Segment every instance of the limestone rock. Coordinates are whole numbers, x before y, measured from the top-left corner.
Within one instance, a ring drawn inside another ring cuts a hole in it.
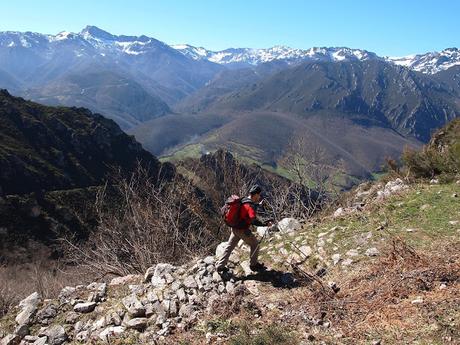
[[[106,328],[100,333],[99,334],[99,338],[105,342],[110,343],[111,339],[116,337],[121,334],[125,331],[125,327],[121,326],[111,326]]]
[[[233,283],[231,281],[227,281],[225,287],[225,288],[227,292],[227,293],[231,293],[233,292],[235,287]]]
[[[341,258],[341,255],[339,254],[335,254],[331,256],[331,258],[333,262],[334,265],[337,265]]]
[[[373,247],[368,249],[367,249],[365,253],[368,256],[378,256],[380,252],[379,251],[377,248]]]
[[[184,281],[184,286],[188,288],[197,288],[198,286],[197,282],[196,281],[193,276],[187,276]]]
[[[37,321],[41,323],[43,323],[47,322],[47,320],[53,319],[57,314],[57,308],[55,305],[51,304],[42,308],[37,314]]]
[[[89,337],[89,332],[87,331],[79,331],[75,337],[76,340],[82,343],[86,343]]]
[[[278,228],[281,233],[288,233],[293,232],[298,230],[302,227],[301,226],[300,222],[293,218],[284,218],[278,222],[277,226]]]
[[[76,288],[75,287],[65,286],[60,292],[58,296],[58,298],[61,302],[65,302],[66,301],[76,292]]]
[[[165,276],[168,272],[170,274],[175,270],[175,266],[165,263],[160,263],[155,266],[154,274],[153,275],[157,277],[161,277]]]
[[[0,345],[16,345],[19,343],[20,339],[20,338],[18,335],[14,334],[9,334],[3,338],[0,343]]]
[[[411,304],[422,304],[424,302],[423,298],[419,297],[411,301]]]
[[[125,324],[126,328],[129,329],[134,329],[140,331],[144,330],[147,326],[148,320],[149,319],[140,317],[141,318],[135,318],[128,320]]]
[[[41,299],[38,293],[34,292],[26,298],[19,303],[19,307],[21,308],[21,312],[16,316],[15,321],[16,321],[18,325],[26,324],[30,323],[37,310],[38,304],[40,303]]]
[[[341,207],[340,207],[333,213],[333,217],[336,218],[338,218],[342,216],[345,213],[343,208]]]
[[[179,311],[179,315],[184,318],[188,318],[193,314],[194,310],[193,306],[189,304],[184,304],[180,307]]]
[[[65,319],[65,323],[70,324],[75,324],[80,317],[81,316],[77,313],[75,312],[71,312],[67,314]]]
[[[342,264],[344,266],[350,266],[353,262],[353,260],[349,258],[348,258],[344,260],[343,259]]]
[[[259,282],[252,280],[247,280],[243,282],[244,287],[253,295],[258,296],[259,294],[260,293],[258,287],[259,289],[260,284]]]
[[[27,342],[28,343],[33,343],[40,338],[37,336],[30,335],[26,335],[25,337],[24,335],[23,341]]]
[[[311,256],[312,252],[312,248],[311,247],[307,245],[304,245],[299,248],[299,249],[303,255],[307,257]]]
[[[82,303],[77,303],[73,308],[75,312],[83,313],[87,313],[91,312],[95,309],[96,305],[96,302],[86,302]]]
[[[151,266],[153,267],[149,267],[145,273],[144,278],[144,283],[145,283],[149,282],[154,274],[154,273],[156,266]]]
[[[107,290],[107,284],[105,283],[101,283],[93,282],[87,286],[87,290],[88,290],[92,291],[88,299],[89,302],[99,302],[105,297]]]
[[[176,293],[177,296],[181,302],[186,301],[187,297],[184,289],[182,288],[181,288],[177,290]]]
[[[67,335],[64,328],[60,325],[53,325],[49,327],[48,327],[44,333],[48,338],[46,342],[50,345],[59,345],[66,341],[67,337]]]
[[[212,256],[207,256],[207,257],[203,259],[203,262],[207,265],[213,265],[215,261],[214,257]]]
[[[35,341],[33,344],[34,345],[45,345],[47,342],[47,337],[45,336],[46,337],[41,337],[36,340]]]
[[[125,307],[128,312],[132,317],[137,317],[146,315],[145,314],[145,308],[135,295],[130,295],[122,299],[122,303]]]
[[[246,275],[250,275],[253,274],[251,268],[250,270],[250,265],[248,260],[247,260],[240,262],[240,266],[241,266],[243,270]]]
[[[126,276],[113,278],[109,284],[111,286],[123,285],[134,284],[140,281],[142,277],[139,275],[138,275],[131,274]]]
[[[346,254],[347,256],[354,257],[359,255],[359,253],[357,249],[351,249],[347,251]]]
[[[152,276],[151,279],[151,283],[154,288],[162,288],[167,284],[166,280],[162,277],[158,276]]]

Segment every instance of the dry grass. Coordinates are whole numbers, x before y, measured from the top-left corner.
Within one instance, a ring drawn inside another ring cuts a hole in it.
[[[332,294],[330,289],[322,287],[315,281],[295,295],[298,306],[310,315],[319,316],[333,324],[335,330],[343,334],[345,338],[364,341],[369,338],[388,338],[390,343],[400,337],[414,341],[422,339],[442,343],[446,340],[460,337],[459,320],[447,321],[452,313],[458,317],[460,313],[460,264],[459,243],[440,246],[429,252],[418,253],[401,240],[396,238],[387,253],[382,258],[343,277],[339,283],[341,290],[338,294]],[[424,300],[419,304],[410,303],[420,296]],[[439,289],[442,283],[448,286],[444,289]]]
[[[333,276],[341,290],[336,294],[331,290],[326,281],[302,270],[296,272],[298,279],[305,283],[299,288],[287,290],[274,288],[269,283],[259,287],[264,291],[259,297],[243,293],[232,298],[215,300],[210,312],[201,322],[200,327],[175,335],[176,343],[191,344],[206,344],[205,333],[226,334],[226,343],[240,344],[257,339],[257,344],[270,344],[274,338],[280,343],[293,344],[306,340],[308,334],[314,335],[314,342],[332,344],[368,344],[377,339],[384,344],[457,344],[460,337],[460,264],[459,243],[438,243],[429,250],[416,251],[399,238],[394,238],[380,258],[374,261],[365,261],[350,272],[336,271],[328,273],[329,279]],[[282,333],[277,332],[277,328],[292,335],[281,341]],[[420,297],[421,303],[411,303]],[[440,288],[443,283],[446,287]]]
[[[0,266],[0,318],[7,313],[10,308],[17,305],[19,301],[36,291],[40,293],[45,298],[55,298],[63,287],[68,286],[73,286],[87,282],[91,280],[93,276],[75,267],[66,267],[58,261],[46,260],[38,261],[28,264],[4,266]]]

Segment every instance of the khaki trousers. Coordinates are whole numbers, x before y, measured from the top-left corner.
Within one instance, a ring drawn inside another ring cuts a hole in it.
[[[222,267],[226,266],[232,252],[237,245],[240,240],[243,240],[246,244],[250,246],[250,266],[258,263],[259,242],[253,233],[248,229],[236,229],[232,228],[231,233],[223,254],[217,261],[217,267]]]

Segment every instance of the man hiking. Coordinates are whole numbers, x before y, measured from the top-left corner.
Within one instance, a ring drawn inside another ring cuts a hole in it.
[[[239,211],[240,226],[231,228],[231,234],[223,252],[222,256],[218,258],[216,266],[219,273],[223,273],[228,271],[226,265],[233,250],[241,239],[250,247],[250,269],[253,271],[264,271],[266,268],[263,264],[258,262],[259,242],[251,230],[251,226],[269,226],[273,224],[270,222],[264,223],[257,219],[256,213],[257,211],[257,207],[261,200],[261,187],[258,185],[253,185],[249,191],[249,196],[242,199]]]

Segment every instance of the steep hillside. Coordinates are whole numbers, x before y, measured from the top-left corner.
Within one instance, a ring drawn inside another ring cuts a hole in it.
[[[238,248],[230,260],[233,274],[220,276],[215,270],[215,257],[208,256],[178,267],[163,263],[152,266],[144,275],[132,275],[116,278],[107,283],[100,281],[74,287],[66,286],[54,299],[44,299],[37,293],[31,294],[0,320],[0,336],[5,344],[12,344],[23,339],[58,344],[70,343],[199,344],[217,343],[240,344],[296,344],[322,342],[334,344],[413,343],[454,344],[460,335],[458,318],[460,311],[458,296],[460,277],[458,247],[459,201],[451,193],[460,193],[459,184],[406,186],[400,179],[384,184],[362,186],[352,195],[361,206],[334,216],[315,219],[299,228],[290,228],[267,236],[262,244],[261,258],[271,269],[262,273],[251,272],[248,267],[248,250],[244,247]]]
[[[350,63],[309,63],[285,70],[263,80],[258,84],[231,93],[208,107],[212,110],[221,109],[239,111],[267,110],[305,115],[313,114],[320,109],[330,112],[337,112],[359,123],[391,128],[404,135],[410,135],[424,141],[429,140],[431,129],[439,127],[460,114],[456,96],[442,84],[434,80],[399,67],[395,67],[378,61]]]
[[[151,176],[156,177],[161,173],[166,181],[174,176],[174,168],[167,164],[162,164],[131,137],[127,135],[112,121],[83,108],[48,107],[12,96],[2,89],[0,98],[0,262],[19,263],[54,258],[61,255],[59,251],[61,244],[55,240],[67,234],[79,240],[86,238],[97,227],[98,219],[95,208],[95,202],[102,186],[116,175],[129,176],[137,169],[139,163],[150,171]]]
[[[160,163],[150,154],[142,149],[141,145],[121,131],[114,122],[82,108],[56,108],[44,106],[11,96],[4,89],[0,94],[1,125],[0,130],[0,158],[1,166],[0,185],[3,194],[19,194],[42,190],[67,189],[101,184],[110,172],[110,167],[119,167],[126,171],[130,171],[135,167],[137,160],[141,160],[155,170],[159,169]]]
[[[66,76],[49,83],[45,87],[31,88],[21,93],[27,98],[41,103],[54,105],[75,106],[88,108],[116,121],[123,129],[130,128],[148,120],[159,117],[172,112],[167,104],[154,93],[149,92],[143,87],[132,79],[107,70],[102,70],[92,67]]]
[[[275,60],[276,61],[268,62],[249,68],[230,69],[222,71],[215,75],[213,79],[209,81],[206,85],[177,103],[174,107],[177,112],[192,113],[198,113],[205,110],[211,104],[219,100],[220,97],[236,90],[246,88],[252,87],[263,79],[289,67],[289,64],[283,60],[279,61]]]

